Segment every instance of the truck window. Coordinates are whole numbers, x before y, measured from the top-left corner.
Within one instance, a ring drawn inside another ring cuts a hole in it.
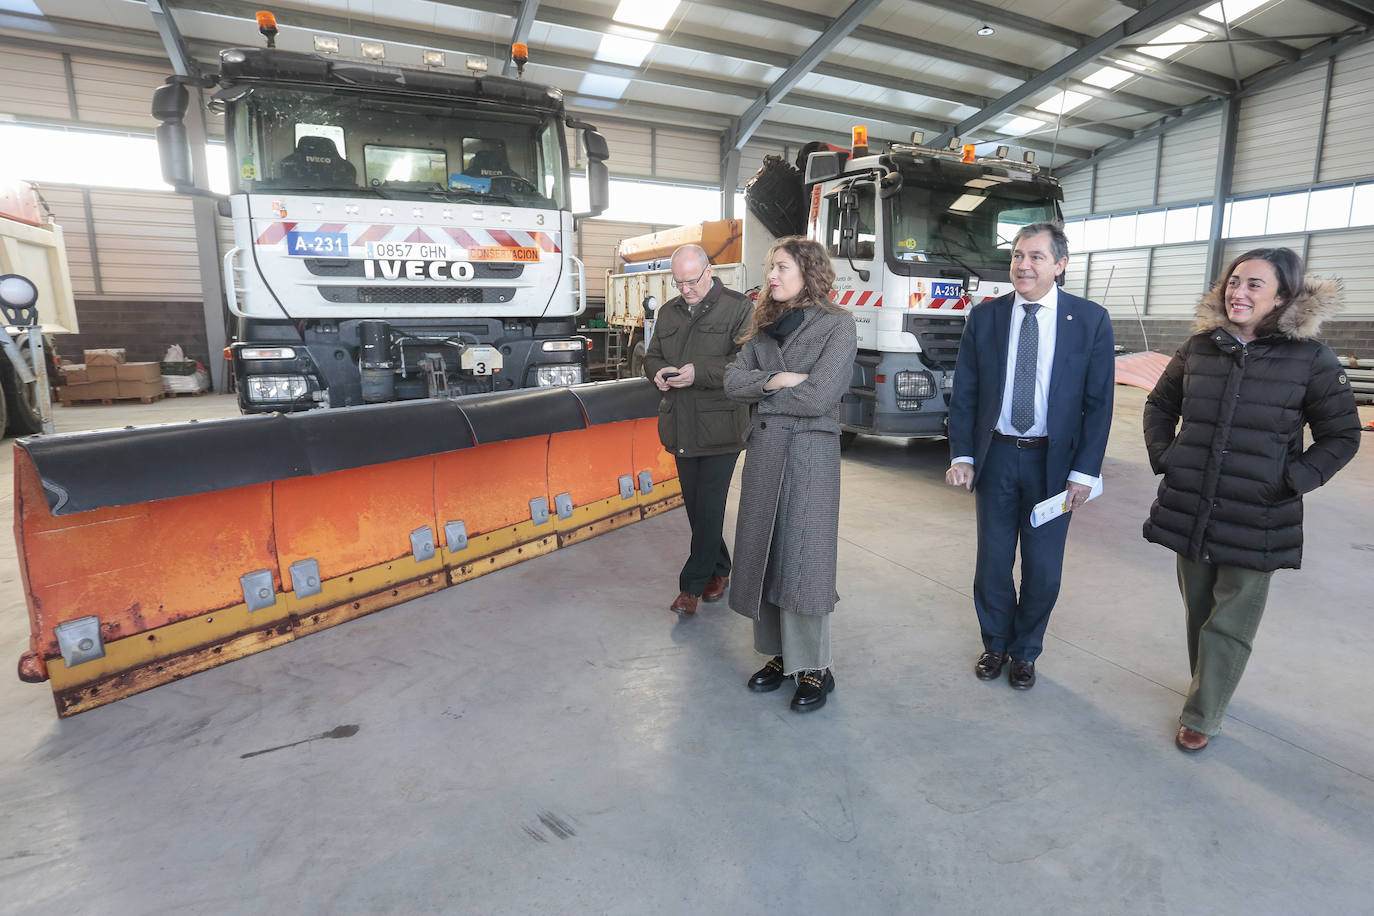
[[[975,179],[978,186],[960,181],[946,183],[907,176],[899,194],[891,198],[892,228],[891,255],[898,260],[917,261],[955,260],[984,265],[1005,265],[1009,263],[1013,236],[1020,227],[1033,222],[1058,220],[1059,216],[1055,201],[1047,198],[1030,183]]]
[[[447,181],[447,158],[444,151],[373,145],[364,145],[365,175],[369,185],[414,183],[430,187],[435,185],[444,186]]]
[[[859,196],[859,222],[855,260],[872,260],[875,255],[876,245],[875,222],[875,205],[876,195],[872,184],[863,184],[855,186]],[[832,258],[839,257],[840,223],[840,211],[836,198],[832,197],[828,201],[828,252]]]
[[[565,185],[564,130],[554,114],[495,105],[477,110],[461,100],[419,100],[328,89],[259,85],[229,103],[232,176],[239,192],[260,193],[307,190],[314,196],[357,196],[360,187],[385,198],[466,202],[496,200],[524,206],[570,209],[569,189]]]

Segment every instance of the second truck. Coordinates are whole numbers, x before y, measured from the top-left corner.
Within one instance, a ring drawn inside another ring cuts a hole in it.
[[[859,434],[917,437],[944,435],[956,357],[967,308],[1011,291],[1009,268],[1013,236],[1020,227],[1033,222],[1060,220],[1061,188],[1056,180],[1040,172],[1030,156],[1014,161],[1005,146],[984,157],[956,141],[944,150],[922,146],[918,140],[873,153],[867,148],[866,132],[856,128],[855,144],[849,150],[818,144],[803,147],[797,166],[770,156],[748,185],[741,247],[745,261],[727,272],[741,292],[759,286],[765,276],[762,254],[775,237],[802,234],[827,246],[836,275],[834,299],[853,313],[860,338],[849,391],[841,405],[845,444]],[[611,275],[607,288],[607,316],[636,314],[636,294],[647,282],[643,270]],[[663,254],[652,238],[642,237],[622,243],[621,252]],[[682,230],[665,230],[665,237],[682,238]]]

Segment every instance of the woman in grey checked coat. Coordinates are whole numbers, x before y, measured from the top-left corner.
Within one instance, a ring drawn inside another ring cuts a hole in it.
[[[838,598],[835,588],[840,478],[839,403],[849,384],[858,339],[852,315],[829,300],[834,274],[825,250],[819,243],[793,236],[777,241],[767,256],[767,281],[739,356],[726,370],[724,389],[727,396],[752,405],[736,528],[734,578],[730,594],[731,609],[754,620],[755,650],[774,657],[747,682],[750,689],[761,692],[776,690],[786,676],[797,675],[797,689],[790,706],[801,713],[822,707],[835,682],[831,672],[829,616]]]

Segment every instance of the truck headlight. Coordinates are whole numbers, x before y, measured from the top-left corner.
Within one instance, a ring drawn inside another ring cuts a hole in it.
[[[269,347],[265,348],[244,348],[238,351],[241,359],[248,360],[265,360],[290,359],[296,356],[295,350],[290,347]]]
[[[567,365],[565,366],[539,366],[536,370],[536,386],[541,387],[548,387],[567,386],[581,383],[583,379],[583,367],[579,365]]]
[[[893,383],[898,410],[919,410],[923,401],[935,397],[936,387],[934,379],[929,372],[904,370],[894,374]]]
[[[245,380],[249,400],[255,402],[293,402],[305,397],[308,391],[307,380],[302,376],[248,376]]]

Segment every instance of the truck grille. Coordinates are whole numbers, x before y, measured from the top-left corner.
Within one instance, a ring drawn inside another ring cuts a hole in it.
[[[965,321],[962,315],[957,317],[933,316],[908,313],[904,318],[903,330],[915,336],[921,348],[920,359],[927,368],[943,371],[954,369]]]
[[[331,286],[318,288],[320,295],[328,302],[371,304],[469,304],[500,303],[510,301],[514,292],[506,289],[492,289],[472,287],[428,286],[424,287],[390,286]]]
[[[365,272],[363,260],[349,259],[301,258],[310,275],[340,278],[364,278]],[[479,263],[472,263],[475,278],[479,280],[486,279],[517,279],[522,276],[525,267],[524,263]]]

